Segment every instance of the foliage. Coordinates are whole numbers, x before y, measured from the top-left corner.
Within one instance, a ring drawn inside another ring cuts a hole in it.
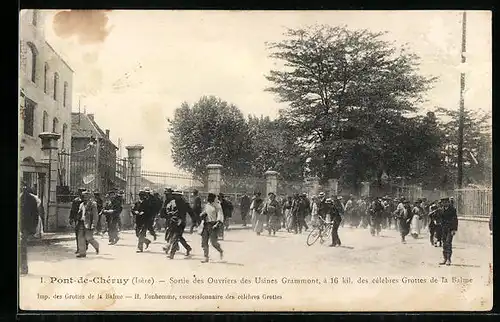
[[[416,111],[416,104],[422,101],[422,96],[434,79],[423,77],[417,74],[418,58],[403,48],[398,49],[382,39],[383,33],[373,33],[366,30],[354,31],[341,27],[319,26],[306,29],[288,30],[285,40],[270,44],[271,56],[284,62],[285,70],[271,70],[267,78],[273,84],[267,90],[277,94],[281,101],[289,103],[289,108],[282,111],[283,118],[297,133],[300,146],[306,150],[310,160],[308,164],[312,175],[317,175],[324,180],[337,177],[341,182],[356,185],[363,180],[375,177],[385,169],[393,168],[396,175],[411,172],[400,167],[415,161],[415,153],[406,147],[411,143],[412,131],[419,129],[416,120],[403,117],[406,113]]]
[[[491,183],[492,160],[490,124],[491,115],[466,109],[464,113],[463,169],[464,179],[464,184],[471,183],[479,184]],[[453,185],[457,180],[458,156],[458,142],[459,110],[449,110],[442,108],[436,108],[435,114],[439,116],[440,122],[439,126],[442,130],[443,141],[441,147],[441,157],[443,161],[446,176],[443,179],[443,185],[448,187]]]
[[[213,96],[203,97],[192,106],[185,102],[175,110],[174,117],[169,123],[169,131],[172,141],[172,157],[176,166],[191,173],[204,183],[206,178],[206,166],[211,163],[217,163],[223,166],[226,174],[235,176],[248,173],[251,161],[249,148],[251,143],[248,134],[247,126],[244,116],[237,107]]]

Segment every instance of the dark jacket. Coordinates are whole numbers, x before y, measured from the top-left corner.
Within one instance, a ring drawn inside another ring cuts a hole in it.
[[[37,202],[34,196],[27,192],[23,192],[20,197],[20,214],[21,214],[20,218],[21,232],[29,234],[33,234],[36,232],[36,228],[38,224],[38,219],[39,215]]]
[[[76,220],[79,209],[80,203],[81,205],[82,200],[80,197],[76,197],[72,202],[71,207],[69,219],[70,221],[74,221]]]
[[[120,216],[121,213],[123,208],[122,207],[122,198],[117,196],[110,200],[104,207],[104,211],[103,213],[111,217],[116,217]]]
[[[165,200],[165,201],[162,207],[161,213],[161,217],[169,220],[174,217],[179,218],[184,225],[186,222],[186,214],[190,214],[192,221],[195,217],[193,211],[188,202],[181,196],[175,196],[169,200]],[[175,206],[172,206],[171,201],[175,199]],[[170,207],[168,207],[169,205],[170,203]]]
[[[224,199],[220,202],[223,213],[224,219],[233,217],[232,216],[233,208],[234,208],[232,203],[228,200],[226,199]]]
[[[326,198],[324,198],[319,202],[318,207],[318,216],[325,220],[326,220],[326,216],[331,213],[331,204],[326,203]]]
[[[202,207],[202,202],[200,196],[196,196],[193,201],[193,205],[192,210],[193,208],[193,213],[198,217],[199,217],[203,210]]]
[[[251,204],[251,200],[250,200],[249,196],[245,195],[241,197],[240,204],[240,208],[242,212],[248,212]]]
[[[97,222],[97,215],[98,215],[96,202],[92,200],[90,200],[81,204],[81,207],[85,208],[85,213],[84,224],[85,228],[89,229],[93,229],[95,226]],[[76,219],[78,220],[82,220],[82,212],[79,208]]]
[[[444,209],[443,209],[441,213],[442,226],[448,228],[453,231],[456,231],[458,228],[458,219],[456,209],[452,206],[449,207]]]

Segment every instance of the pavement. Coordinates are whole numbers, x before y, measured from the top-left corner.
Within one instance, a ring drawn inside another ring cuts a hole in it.
[[[26,309],[55,310],[117,310],[172,311],[187,310],[274,311],[278,310],[317,311],[365,311],[490,310],[492,303],[492,248],[454,243],[452,266],[441,266],[437,263],[442,260],[442,249],[431,246],[425,230],[419,239],[407,238],[407,244],[402,244],[396,230],[384,230],[379,237],[372,237],[367,229],[340,227],[341,247],[328,247],[329,242],[307,246],[306,239],[309,232],[295,235],[280,230],[275,236],[257,235],[250,229],[234,226],[220,243],[225,252],[222,260],[211,246],[211,262],[206,264],[202,263],[201,237],[197,233],[184,235],[193,248],[192,257],[184,258],[182,247],[173,260],[169,260],[162,249],[165,243],[163,234],[143,253],[135,253],[137,240],[133,231],[120,231],[121,240],[115,245],[108,245],[107,236],[95,238],[100,244],[100,254],[96,255],[91,245],[86,259],[76,258],[74,252],[76,247],[74,237],[70,235],[28,247],[29,274],[20,278],[21,307]],[[113,294],[109,298],[86,300],[73,298],[79,294],[87,296],[92,293]],[[101,284],[79,283],[79,277],[100,277]],[[221,294],[225,299],[218,301],[196,297],[202,294]],[[158,299],[164,295],[173,296],[176,300]],[[69,296],[66,300],[54,298],[54,295]],[[147,294],[155,296],[145,301]],[[189,294],[191,299],[180,299]]]

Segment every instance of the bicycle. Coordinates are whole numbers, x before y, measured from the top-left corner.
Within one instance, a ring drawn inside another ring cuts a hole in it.
[[[308,246],[313,246],[311,245],[315,244],[318,239],[320,240],[320,244],[323,244],[325,240],[331,237],[333,222],[327,222],[326,220],[319,216],[320,224],[312,229],[307,238],[306,242]]]

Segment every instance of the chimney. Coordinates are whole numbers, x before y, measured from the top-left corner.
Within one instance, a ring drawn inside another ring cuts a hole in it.
[[[109,138],[110,130],[108,129],[105,130],[106,136],[106,138],[110,139]]]

